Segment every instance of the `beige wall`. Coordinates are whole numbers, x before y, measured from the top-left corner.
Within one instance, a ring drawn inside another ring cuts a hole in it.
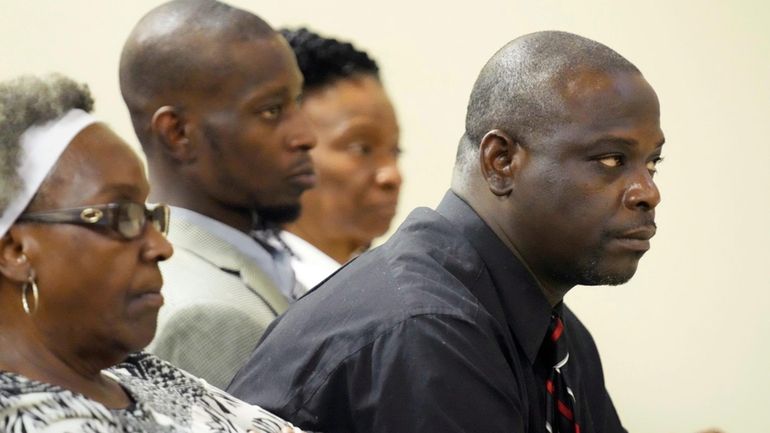
[[[633,281],[622,288],[577,288],[566,298],[594,333],[604,360],[607,383],[626,426],[634,432],[690,432],[705,426],[719,426],[731,432],[769,432],[770,424],[767,407],[770,384],[770,318],[770,226],[770,3],[760,0],[706,1],[513,0],[439,1],[395,0],[377,2],[300,0],[281,2],[239,0],[235,3],[257,12],[275,25],[309,24],[321,31],[353,39],[380,59],[387,85],[398,108],[403,131],[405,186],[398,221],[417,205],[435,205],[447,188],[455,145],[462,131],[465,105],[473,80],[485,60],[504,43],[520,34],[549,28],[573,31],[609,44],[638,65],[659,94],[667,143],[658,181],[665,198],[659,209],[659,233]],[[135,142],[118,90],[116,66],[122,42],[136,19],[159,1],[0,0],[0,79],[26,72],[60,71],[90,84],[97,98],[97,113],[129,140]]]

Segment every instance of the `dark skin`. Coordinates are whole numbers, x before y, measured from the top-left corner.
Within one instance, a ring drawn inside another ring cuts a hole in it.
[[[149,143],[143,143],[147,153],[153,188],[151,200],[187,208],[246,232],[252,228],[253,212],[262,209],[298,209],[300,194],[315,184],[315,178],[309,151],[315,144],[315,138],[305,117],[300,111],[299,100],[302,90],[302,77],[290,47],[280,35],[275,34],[258,40],[235,41],[225,44],[203,39],[195,43],[217,53],[216,63],[203,68],[196,76],[200,89],[211,88],[210,83],[217,83],[215,92],[190,90],[177,95],[159,95],[146,107],[152,112]]]
[[[525,265],[536,279],[550,305],[556,306],[571,288],[579,284],[617,284],[627,281],[635,272],[640,258],[649,248],[649,238],[655,234],[654,209],[660,202],[660,194],[653,178],[660,157],[664,139],[659,123],[659,106],[656,94],[642,76],[634,73],[610,74],[594,71],[581,71],[559,87],[569,115],[554,131],[536,142],[524,142],[499,129],[488,132],[480,143],[479,173],[463,178],[456,175],[451,188],[466,200],[499,237]],[[707,429],[699,433],[722,433],[717,429]]]
[[[566,115],[552,131],[528,142],[499,130],[489,131],[480,143],[480,171],[463,181],[456,178],[452,188],[471,205],[499,237],[528,267],[539,283],[548,302],[555,306],[571,288],[579,284],[620,284],[631,278],[655,231],[654,210],[660,200],[660,194],[653,180],[664,139],[659,123],[659,105],[654,91],[640,74],[632,73],[608,74],[598,71],[583,71],[574,74],[558,88],[565,102]]]
[[[399,152],[399,129],[392,105],[380,82],[373,76],[364,75],[339,80],[305,95],[302,109],[308,116],[318,137],[318,146],[311,152],[318,175],[318,185],[302,195],[302,213],[296,221],[287,225],[286,229],[309,242],[339,263],[343,263],[368,246],[374,238],[386,232],[395,213],[402,179],[397,165]]]
[[[54,384],[82,394],[111,408],[126,408],[131,399],[121,386],[101,373],[103,369],[116,365],[129,354],[146,346],[153,338],[158,310],[162,304],[160,289],[163,281],[157,263],[171,256],[172,248],[164,236],[149,224],[137,239],[127,240],[111,232],[72,224],[49,224],[17,222],[0,241],[0,345],[16,349],[0,351],[0,369],[21,374],[34,380]],[[82,131],[72,141],[40,188],[43,199],[31,203],[30,212],[106,203],[125,200],[144,203],[149,191],[143,165],[131,148],[103,124],[93,124]],[[39,305],[32,315],[26,315],[21,306],[21,288],[33,269],[40,292]]]

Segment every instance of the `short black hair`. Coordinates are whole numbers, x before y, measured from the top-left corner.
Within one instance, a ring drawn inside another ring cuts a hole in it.
[[[373,76],[379,80],[379,68],[377,64],[367,53],[356,48],[349,42],[324,37],[303,27],[295,30],[281,28],[280,32],[288,41],[296,56],[299,67],[304,77],[304,86],[306,90],[311,90],[326,86],[338,80],[361,74]]]

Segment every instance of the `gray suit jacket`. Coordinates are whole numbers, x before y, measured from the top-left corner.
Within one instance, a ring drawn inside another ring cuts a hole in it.
[[[200,226],[180,219],[172,220],[169,238],[175,249],[173,257],[160,265],[164,280],[163,293],[166,302],[160,310],[156,335],[149,347],[149,351],[215,386],[224,389],[235,374],[245,363],[269,323],[288,306],[286,299],[254,262],[231,245]]]

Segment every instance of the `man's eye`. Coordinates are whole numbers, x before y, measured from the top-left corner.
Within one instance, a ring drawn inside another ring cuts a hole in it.
[[[653,174],[657,172],[657,166],[663,161],[663,157],[656,157],[656,158],[648,162],[647,163],[647,168],[649,172]]]
[[[279,118],[282,112],[282,106],[273,106],[262,110],[259,112],[259,116],[266,120],[275,120]]]
[[[608,167],[618,167],[622,165],[623,165],[623,157],[619,155],[612,155],[610,156],[603,157],[597,160],[599,161],[599,162]]]

